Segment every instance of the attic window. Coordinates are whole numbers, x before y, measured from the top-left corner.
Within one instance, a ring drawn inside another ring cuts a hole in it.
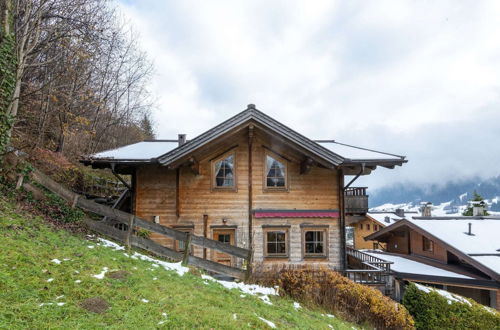
[[[287,188],[287,167],[285,161],[269,154],[266,154],[265,159],[265,163],[266,167],[265,172],[265,186],[267,189],[286,190]]]
[[[423,246],[422,250],[428,252],[433,252],[434,248],[434,246],[433,241],[430,240],[426,237],[422,237],[423,241],[422,239]]]
[[[235,189],[235,176],[234,161],[235,157],[233,152],[225,155],[218,159],[213,162],[213,184],[214,188],[221,189]]]

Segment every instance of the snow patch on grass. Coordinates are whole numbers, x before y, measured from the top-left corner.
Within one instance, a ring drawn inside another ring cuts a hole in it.
[[[100,241],[99,245],[110,248],[114,248],[113,249],[118,251],[119,250],[125,250],[125,247],[120,245],[116,243],[102,238],[98,238],[99,243]]]
[[[269,327],[274,328],[276,328],[276,325],[272,322],[261,317],[257,317],[261,320],[266,323]]]
[[[264,287],[259,285],[253,284],[246,284],[242,282],[233,282],[218,280],[210,276],[206,275],[202,275],[203,279],[212,281],[216,282],[220,284],[224,287],[228,289],[238,289],[244,293],[256,296],[260,298],[265,303],[272,306],[272,303],[269,298],[269,295],[278,295],[277,290],[274,288]],[[243,298],[246,296],[242,294],[239,296]]]
[[[108,271],[109,270],[108,267],[104,267],[101,273],[100,274],[92,275],[94,278],[100,279],[103,279],[105,275]]]

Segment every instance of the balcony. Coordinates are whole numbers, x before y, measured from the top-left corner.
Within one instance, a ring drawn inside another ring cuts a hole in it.
[[[368,211],[368,196],[366,192],[367,187],[350,187],[345,190],[344,198],[345,206],[345,212],[347,215],[362,214],[366,214]]]

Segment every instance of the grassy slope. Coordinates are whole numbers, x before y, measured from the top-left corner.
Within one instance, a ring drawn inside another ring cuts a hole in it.
[[[19,215],[10,202],[0,195],[0,240],[1,244],[0,259],[0,328],[59,328],[92,329],[105,327],[114,328],[228,328],[268,328],[258,317],[274,322],[278,328],[328,329],[330,325],[337,329],[351,329],[351,324],[323,316],[320,310],[301,309],[295,310],[291,300],[271,296],[273,306],[267,305],[255,296],[246,295],[243,299],[239,290],[228,290],[214,282],[207,283],[199,277],[189,273],[181,277],[174,272],[152,267],[148,261],[135,260],[125,256],[123,252],[100,246],[64,231],[55,231],[46,226],[41,218],[25,214]],[[112,306],[106,313],[98,314],[86,311],[79,306],[82,300],[98,296],[103,298]],[[101,272],[104,266],[112,270],[125,270],[131,274],[125,279],[119,280],[106,277],[100,280],[91,276]],[[61,260],[61,265],[50,262],[54,258]],[[40,303],[55,303],[40,307]],[[143,303],[141,299],[147,299],[149,303]],[[57,307],[57,302],[66,304]],[[50,278],[54,278],[53,282],[46,282]],[[93,250],[87,247],[94,244]],[[65,257],[72,260],[62,261]],[[166,321],[161,325],[157,324],[161,321]],[[161,313],[167,313],[167,318]]]

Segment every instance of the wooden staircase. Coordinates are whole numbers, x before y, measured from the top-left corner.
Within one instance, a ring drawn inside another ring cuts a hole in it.
[[[361,251],[346,246],[346,251],[349,269],[344,271],[344,275],[355,282],[366,285],[376,286],[382,289],[384,294],[389,295],[393,294],[393,278],[390,266],[393,262],[388,262],[384,260],[370,255]]]

